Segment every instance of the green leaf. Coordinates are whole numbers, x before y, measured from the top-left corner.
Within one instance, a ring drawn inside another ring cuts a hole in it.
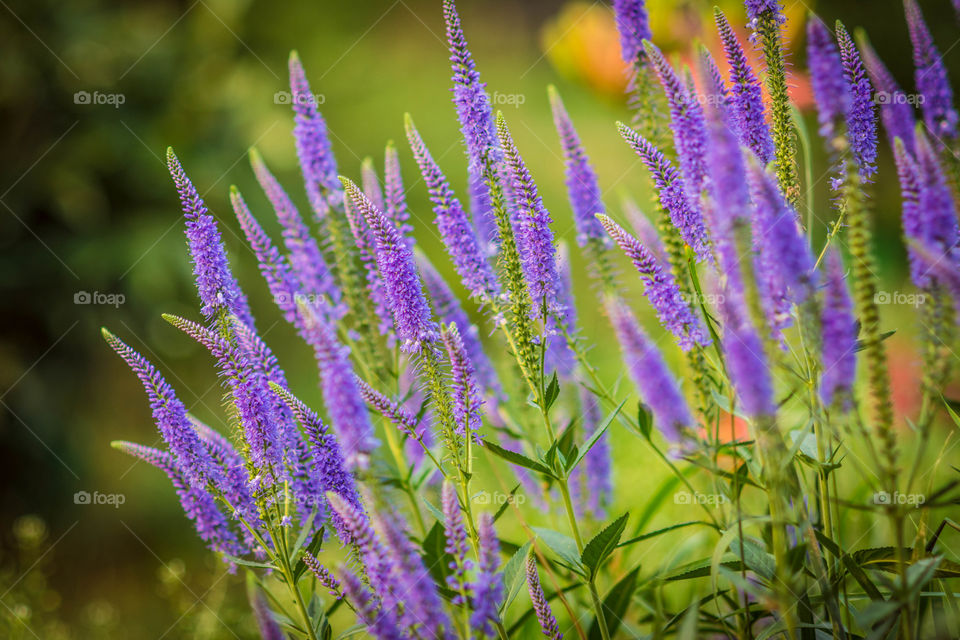
[[[580,559],[583,564],[590,572],[594,576],[605,559],[616,549],[629,518],[629,513],[625,513],[602,530],[586,544]]]
[[[638,428],[645,439],[650,440],[653,426],[653,417],[650,408],[642,402],[638,402]]]
[[[437,521],[441,522],[445,522],[445,517],[440,509],[439,509],[428,500],[425,496],[421,496],[421,499],[427,509],[434,517]]]
[[[422,546],[424,554],[423,560],[434,579],[440,584],[444,584],[449,573],[449,565],[453,560],[453,556],[445,550],[446,542],[443,526],[439,522],[435,522],[425,537]]]
[[[893,330],[882,333],[879,337],[878,344],[886,340],[895,334],[897,330]],[[862,340],[858,340],[854,349],[854,352],[858,352],[862,351],[867,348],[866,343]]]
[[[619,413],[626,401],[624,399],[611,414],[607,416],[583,445],[579,453],[572,463],[567,466],[567,472],[579,465],[589,451],[596,443],[608,428]]]
[[[513,498],[521,485],[519,483],[514,486],[510,493],[508,497],[498,509],[493,518],[495,524],[507,509],[513,502]]]
[[[223,558],[229,562],[237,565],[254,568],[273,569],[278,569],[275,565],[271,563],[258,562],[245,559],[227,554],[223,554]]]
[[[637,566],[615,584],[603,600],[602,605],[603,614],[611,637],[614,637],[625,615],[633,594],[636,588],[640,567]],[[600,640],[601,636],[599,626],[595,619],[590,628],[588,636],[589,640]]]
[[[484,447],[492,453],[513,464],[553,477],[552,471],[545,465],[522,454],[505,449],[488,440],[484,440]]]
[[[519,593],[526,581],[525,572],[525,563],[532,545],[532,541],[528,541],[515,552],[507,562],[503,569],[504,591],[504,600],[500,605],[499,610],[502,614],[508,609]]]
[[[698,636],[698,618],[699,604],[697,600],[693,600],[695,601],[688,607],[683,616],[676,636],[677,640],[697,640]]]
[[[558,372],[554,371],[552,378],[545,391],[545,396],[544,400],[545,404],[545,410],[549,410],[559,395],[560,389],[557,373]]]
[[[696,561],[682,565],[669,573],[663,578],[666,581],[679,581],[711,576],[712,558],[706,558],[701,560]],[[743,566],[739,558],[731,553],[726,553],[721,559],[719,565],[730,569],[739,571]]]
[[[537,527],[533,527],[533,530],[542,541],[562,560],[564,564],[577,573],[584,574],[584,569],[581,564],[580,557],[575,541],[570,537],[558,532],[549,529]]]
[[[696,525],[713,526],[708,521],[688,521],[676,524],[640,535],[625,541],[618,544],[617,547],[624,547],[639,542],[656,537],[674,530],[691,526]]]

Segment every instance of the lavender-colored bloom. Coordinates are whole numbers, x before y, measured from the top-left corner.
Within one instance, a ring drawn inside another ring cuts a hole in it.
[[[496,371],[480,340],[477,326],[471,322],[456,297],[442,277],[422,253],[416,253],[416,259],[424,285],[431,300],[436,317],[444,324],[455,323],[461,331],[461,337],[467,354],[474,367],[476,379],[493,405],[504,396]]]
[[[494,166],[499,160],[500,153],[494,123],[493,115],[485,84],[481,80],[471,53],[468,48],[459,17],[453,0],[444,0],[443,7],[447,39],[450,52],[450,60],[453,71],[453,98],[472,171],[482,174],[482,167],[488,162]]]
[[[676,150],[678,155],[690,208],[695,211],[699,209],[699,201],[706,176],[705,160],[706,146],[706,131],[703,110],[695,95],[691,93],[657,47],[647,40],[644,45],[667,95]]]
[[[321,585],[325,587],[333,598],[337,600],[341,599],[340,583],[329,570],[322,565],[317,557],[308,552],[304,552],[302,559],[304,563]]]
[[[691,207],[687,194],[684,181],[674,166],[656,147],[625,124],[618,122],[618,128],[622,136],[641,159],[653,177],[654,183],[659,193],[660,203],[668,213],[672,222],[685,242],[692,248],[701,260],[708,255],[706,231],[700,211]]]
[[[468,191],[470,218],[476,236],[485,255],[492,258],[497,254],[499,239],[499,234],[490,198],[488,185],[481,171],[471,165],[468,169]],[[508,185],[504,185],[505,197],[506,191]]]
[[[843,263],[838,252],[834,249],[828,252],[825,261],[825,289],[822,316],[822,350],[823,372],[821,379],[820,395],[824,406],[831,406],[836,402],[844,410],[849,409],[856,372],[856,358],[857,328],[853,313],[853,305],[845,279]]]
[[[617,29],[620,35],[621,51],[623,59],[627,64],[633,65],[644,55],[643,42],[652,39],[653,35],[649,25],[649,20],[645,0],[613,0],[613,7],[615,12]]]
[[[666,272],[649,251],[619,225],[607,216],[601,215],[597,217],[610,235],[636,267],[644,284],[644,292],[656,312],[661,324],[676,337],[681,348],[686,351],[698,344],[702,346],[710,343],[701,321],[692,312],[688,304],[684,300],[673,276]]]
[[[846,29],[838,21],[836,30],[844,74],[851,94],[847,119],[848,138],[862,177],[867,178],[876,173],[877,143],[877,122],[873,97],[873,87],[866,73],[858,50]]]
[[[384,212],[412,248],[413,242],[412,233],[413,229],[409,222],[410,215],[407,206],[398,153],[392,141],[386,145],[384,159]]]
[[[918,91],[924,98],[922,105],[924,120],[929,130],[937,137],[952,140],[958,138],[958,113],[953,104],[953,92],[942,56],[935,44],[918,5],[915,0],[903,0],[912,44],[915,69],[915,83]]]
[[[224,469],[224,479],[218,487],[229,505],[233,508],[233,517],[243,519],[256,529],[264,525],[251,490],[244,460],[227,438],[212,428],[196,419],[193,415],[187,414],[188,419],[206,449],[217,465]],[[241,532],[247,545],[253,547],[257,543],[251,533],[244,527]]]
[[[922,217],[920,241],[936,258],[945,258],[949,261],[957,253],[960,242],[960,234],[958,230],[957,211],[952,191],[943,172],[937,153],[927,137],[922,131],[918,131],[915,144],[918,194],[917,203],[918,211]],[[919,287],[929,280],[924,272],[920,277]]]
[[[726,287],[720,291],[719,300],[720,313],[723,324],[723,346],[725,354],[727,371],[746,414],[752,417],[773,416],[776,411],[768,363],[760,337],[749,321],[744,293],[738,282],[729,279]]]
[[[271,203],[281,224],[284,243],[288,251],[291,268],[299,281],[301,290],[307,295],[324,296],[329,299],[332,307],[340,312],[341,293],[317,243],[289,196],[269,170],[258,153],[251,150],[250,161],[258,181]]]
[[[515,195],[517,244],[529,294],[536,312],[542,303],[551,311],[556,309],[557,274],[553,236],[550,226],[552,220],[542,201],[535,183],[512,138],[501,113],[497,115],[497,133],[504,153],[507,172]]]
[[[889,143],[893,146],[895,138],[899,138],[904,141],[907,149],[912,153],[913,149],[915,124],[914,109],[892,75],[871,46],[864,40],[860,40],[860,46],[865,66],[877,90],[877,98],[881,103],[881,115]]]
[[[844,70],[839,51],[831,33],[823,22],[812,15],[807,24],[807,54],[811,83],[818,110],[818,118],[820,125],[819,133],[829,141],[841,133],[837,126],[843,123],[850,108],[851,94],[844,76]]]
[[[722,73],[709,49],[701,44],[698,59],[698,71],[704,83],[706,93],[705,97],[707,105],[716,104],[727,108],[731,102],[731,97]],[[690,78],[688,91],[691,96],[697,96],[695,85]]]
[[[464,526],[462,515],[456,490],[451,482],[445,481],[442,488],[442,495],[441,504],[444,517],[445,551],[453,557],[448,568],[453,572],[447,577],[448,586],[453,590],[459,592],[466,590],[465,581],[466,572],[470,570],[472,564],[468,557],[469,549],[466,530]],[[458,595],[455,600],[454,604],[463,604],[462,597]]]
[[[368,580],[385,608],[392,604],[394,593],[390,576],[394,566],[394,558],[383,545],[369,518],[361,507],[333,493],[328,493],[327,498],[334,513],[341,523],[351,544],[355,545],[360,560],[365,568]],[[345,593],[350,596],[346,581],[343,582]]]
[[[469,436],[480,443],[478,432],[481,426],[481,409],[483,402],[474,372],[474,368],[466,351],[456,324],[450,324],[440,333],[451,365],[453,389],[453,412],[457,427],[456,432],[464,437]]]
[[[564,156],[565,166],[566,185],[578,233],[577,240],[579,246],[584,247],[590,241],[599,242],[602,247],[609,248],[609,240],[602,227],[595,218],[595,214],[606,212],[602,199],[598,180],[576,130],[557,91],[551,85],[549,94],[555,126],[559,135]]]
[[[493,516],[488,511],[479,515],[477,527],[479,544],[478,551],[478,570],[471,586],[473,610],[470,620],[472,628],[485,635],[492,637],[495,633],[492,625],[499,621],[498,606],[502,598],[503,588],[502,580],[497,571],[499,567],[499,543],[495,529]]]
[[[321,389],[327,411],[344,452],[348,466],[352,467],[363,463],[364,459],[376,446],[373,427],[363,399],[360,393],[349,357],[349,349],[339,342],[335,327],[321,314],[314,313],[309,308],[301,307],[304,317],[304,325],[309,343],[313,346],[321,378]]]
[[[150,362],[106,329],[102,329],[103,338],[124,360],[136,374],[146,390],[152,414],[162,437],[169,447],[176,461],[178,467],[193,486],[202,487],[208,482],[222,483],[222,474],[198,436],[192,427],[183,404],[177,397],[173,389]]]
[[[734,117],[735,127],[740,143],[752,150],[766,165],[774,159],[774,147],[769,127],[766,120],[762,89],[759,79],[750,65],[743,49],[727,19],[723,13],[715,9],[715,19],[722,42],[726,58],[730,67],[731,99],[730,103]]]
[[[207,348],[217,361],[217,368],[226,381],[235,403],[238,417],[255,466],[259,469],[270,466],[278,469],[283,453],[278,440],[279,435],[274,397],[264,376],[253,368],[249,358],[220,335],[203,326],[176,316],[164,315],[166,320]]]
[[[398,338],[403,341],[403,350],[416,353],[425,346],[429,346],[437,339],[437,327],[431,316],[430,309],[423,292],[412,253],[394,226],[350,180],[342,178],[346,194],[365,219],[376,241],[376,258],[394,320],[395,328]]]
[[[273,613],[270,609],[262,590],[256,587],[251,587],[248,594],[251,608],[262,640],[285,640],[286,636],[278,623],[274,618]]]
[[[361,183],[364,193],[371,202],[381,211],[385,211],[384,197],[383,192],[372,158],[368,157],[361,162]]]
[[[557,265],[558,276],[556,298],[557,296],[557,310],[553,317],[556,325],[554,334],[549,336],[546,355],[549,366],[555,370],[560,377],[569,379],[573,374],[576,363],[575,355],[567,341],[566,335],[573,336],[577,333],[577,323],[576,310],[573,294],[569,249],[565,243],[561,242],[558,246]],[[598,224],[603,231],[603,226]],[[604,230],[604,236],[608,238]]]
[[[405,120],[407,136],[422,175],[429,191],[437,226],[446,249],[460,278],[471,294],[481,300],[494,299],[500,297],[500,288],[492,268],[486,257],[483,246],[459,201],[454,195],[449,183],[427,148],[409,116]]]
[[[186,223],[185,231],[194,265],[194,273],[204,316],[209,320],[222,316],[235,315],[246,324],[253,326],[253,318],[246,298],[230,270],[228,261],[216,222],[183,169],[171,147],[167,149],[167,163],[179,194]]]
[[[112,443],[114,447],[128,454],[140,459],[165,472],[173,484],[183,509],[189,519],[193,521],[198,534],[214,551],[236,556],[248,553],[229,526],[227,519],[219,509],[211,495],[201,488],[191,485],[172,454],[138,444],[120,441]]]
[[[424,437],[424,430],[418,426],[417,416],[405,407],[376,390],[367,383],[358,377],[356,381],[361,396],[382,415],[392,422],[405,435],[422,444]]]
[[[584,458],[583,465],[587,496],[587,507],[597,520],[601,520],[604,516],[605,508],[612,495],[613,488],[610,437],[606,431],[596,442]],[[603,418],[598,399],[592,392],[581,386],[579,392],[582,415],[581,419],[585,434],[591,435],[600,424]]]
[[[659,262],[664,263],[668,261],[668,256],[662,242],[658,231],[654,224],[632,198],[625,196],[621,199],[621,207],[623,213],[642,245],[646,247],[655,257]]]
[[[376,239],[373,232],[362,213],[350,199],[348,195],[344,193],[344,212],[356,245],[361,263],[364,268],[369,296],[374,308],[375,315],[378,320],[377,326],[381,335],[388,335],[394,324],[394,320],[391,313],[387,290],[378,264]],[[378,192],[368,185],[365,189],[364,196],[370,200],[371,194],[382,202],[382,197]]]
[[[630,310],[622,300],[615,298],[608,298],[605,308],[616,334],[626,366],[643,399],[651,408],[657,425],[669,443],[678,445],[683,439],[683,430],[693,426],[695,422],[681,393],[660,352],[645,333]]]
[[[543,635],[552,640],[561,640],[563,636],[542,589],[537,570],[535,554],[529,554],[526,559],[526,577],[528,588],[534,611],[539,622]]]
[[[919,207],[919,171],[915,161],[906,149],[904,141],[898,137],[894,143],[894,155],[900,186],[902,203],[901,218],[905,237],[909,242],[914,241],[907,247],[910,266],[911,279],[918,287],[923,288],[929,285],[930,281],[927,266],[918,253],[917,248],[913,243],[922,244],[925,236],[925,222],[924,217]]]
[[[402,597],[402,607],[399,617],[400,625],[409,631],[410,635],[421,640],[455,640],[452,623],[446,614],[436,586],[424,564],[418,548],[411,540],[394,513],[385,513],[377,516],[377,527],[390,558],[391,571],[390,578],[396,593]]]
[[[290,82],[292,98],[291,102],[295,115],[294,134],[298,156],[309,200],[317,219],[325,217],[331,206],[339,207],[341,196],[336,162],[328,135],[327,124],[317,108],[317,102],[308,84],[305,72],[296,53],[292,51],[289,61]]]
[[[378,640],[402,640],[406,637],[400,632],[394,611],[380,606],[378,599],[363,583],[360,579],[350,572],[345,572],[341,575],[344,595],[354,606],[361,621],[367,626],[367,630]]]
[[[787,287],[795,303],[801,304],[812,294],[816,281],[813,256],[808,243],[799,225],[796,212],[783,196],[774,178],[753,158],[749,159],[747,175],[754,207],[754,230],[755,244],[761,253],[761,257]]]
[[[767,19],[772,18],[775,24],[781,24],[786,21],[782,11],[780,0],[745,0],[745,5],[748,19],[752,28],[756,28],[755,25]]]

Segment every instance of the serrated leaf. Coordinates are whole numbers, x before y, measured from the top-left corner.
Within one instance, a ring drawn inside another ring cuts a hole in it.
[[[586,544],[580,559],[582,563],[590,572],[594,576],[605,559],[616,549],[629,518],[629,513],[625,513],[602,530]]]
[[[513,464],[553,477],[553,473],[547,466],[522,454],[503,448],[496,444],[488,440],[484,440],[484,447],[497,456]]]
[[[501,614],[505,612],[516,598],[526,581],[525,572],[525,563],[532,545],[532,541],[528,541],[515,552],[507,562],[503,569],[504,592],[504,599],[499,608]]]
[[[636,588],[640,567],[638,566],[632,570],[618,582],[614,586],[604,598],[602,602],[602,609],[610,636],[614,637],[625,615],[633,594]],[[595,619],[590,628],[588,636],[589,640],[600,640],[602,634]]]
[[[550,529],[537,527],[533,527],[533,530],[537,535],[563,562],[567,566],[578,573],[583,574],[584,570],[580,561],[580,556],[575,541],[570,537]]]
[[[558,372],[554,371],[552,378],[545,391],[545,396],[544,400],[545,404],[545,410],[549,410],[559,395],[560,389],[557,373]]]

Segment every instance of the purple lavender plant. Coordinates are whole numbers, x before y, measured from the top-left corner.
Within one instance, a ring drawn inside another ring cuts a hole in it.
[[[953,103],[953,92],[942,56],[935,44],[918,5],[915,0],[903,0],[912,45],[915,68],[915,81],[917,89],[924,98],[922,105],[924,120],[930,132],[939,139],[953,141],[958,138],[958,121],[960,117]]]
[[[529,554],[526,560],[526,577],[528,588],[534,611],[541,628],[543,635],[552,640],[562,640],[563,636],[542,589],[537,570],[535,555]]]
[[[479,545],[477,572],[471,585],[473,612],[470,619],[471,626],[479,632],[488,636],[494,636],[493,625],[500,623],[498,604],[503,596],[503,583],[498,573],[499,563],[499,542],[494,526],[493,516],[487,512],[480,514],[477,525]]]
[[[632,65],[636,63],[645,53],[642,42],[652,40],[653,36],[649,24],[649,19],[644,0],[612,0],[616,18],[616,23],[620,38],[622,56],[625,62]]]
[[[860,44],[863,60],[869,75],[877,89],[876,98],[881,104],[881,115],[888,140],[892,148],[897,137],[903,140],[908,150],[912,152],[915,124],[914,109],[890,72],[870,45],[865,39],[861,39]]]
[[[456,490],[452,483],[448,481],[443,483],[442,492],[442,512],[444,516],[445,550],[452,558],[449,567],[451,573],[447,578],[447,585],[458,594],[454,600],[454,604],[466,604],[463,595],[467,591],[466,580],[466,574],[472,567],[472,561],[468,558],[469,548],[466,529],[464,525]]]
[[[827,141],[831,141],[840,134],[847,114],[850,109],[851,95],[844,73],[844,68],[839,51],[832,35],[824,23],[818,17],[812,16],[807,23],[807,55],[812,87],[818,110],[818,116],[820,127],[819,132]]]
[[[820,396],[824,405],[828,407],[834,406],[844,411],[848,410],[852,403],[852,395],[856,372],[857,329],[853,314],[853,305],[846,282],[843,264],[839,253],[835,250],[830,250],[825,257],[825,289],[822,316],[822,360],[823,370],[821,378]]]
[[[837,22],[836,31],[844,73],[850,95],[849,107],[846,116],[849,141],[862,178],[867,179],[876,173],[877,145],[877,122],[873,97],[873,87],[865,71],[859,52],[848,32],[841,23]]]
[[[475,376],[473,365],[466,351],[456,324],[451,324],[443,328],[441,335],[451,366],[453,389],[453,406],[458,435],[471,438],[480,443],[478,432],[481,426],[481,409],[483,402]]]

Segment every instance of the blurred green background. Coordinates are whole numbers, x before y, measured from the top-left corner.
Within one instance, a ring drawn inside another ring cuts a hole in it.
[[[0,9],[0,151],[0,299],[3,305],[0,355],[0,634],[6,637],[73,638],[253,637],[240,585],[203,551],[162,475],[108,448],[114,438],[153,443],[155,432],[139,383],[101,341],[98,328],[104,324],[157,363],[192,411],[218,427],[220,391],[207,355],[160,319],[161,311],[198,316],[178,203],[162,157],[171,144],[223,227],[234,268],[247,291],[266,337],[278,353],[297,391],[310,400],[316,397],[313,360],[276,312],[228,207],[228,186],[236,183],[270,231],[277,231],[247,163],[247,149],[255,144],[305,209],[291,135],[291,111],[274,96],[285,89],[288,51],[297,48],[327,118],[342,173],[356,177],[362,157],[373,156],[380,167],[386,140],[398,140],[420,243],[442,266],[425,193],[403,138],[402,114],[408,111],[458,189],[464,183],[465,165],[449,91],[449,72],[439,0],[368,0],[364,2],[223,0],[129,2],[6,0]],[[613,121],[628,118],[622,94],[623,75],[610,8],[606,3],[490,0],[460,0],[465,30],[489,90],[502,109],[555,217],[557,234],[573,240],[559,151],[547,104],[546,85],[556,83],[595,163],[611,209],[618,215],[621,190],[647,203],[645,172],[616,134]],[[904,86],[913,86],[907,32],[897,0],[819,2],[821,17],[867,28],[875,47]],[[651,3],[657,44],[681,56],[696,38],[715,44],[707,1],[656,0]],[[882,268],[892,290],[905,289],[895,176],[885,146],[876,198]],[[638,496],[662,480],[660,472],[636,475],[644,450],[630,435],[617,433],[617,479]],[[948,0],[921,2],[949,64],[960,71],[956,23]],[[891,340],[900,407],[910,407],[915,369],[909,335]],[[580,312],[587,337],[604,337],[590,292],[579,278]],[[125,496],[119,506],[75,504],[78,491]],[[821,224],[830,218],[825,180],[817,186],[816,217]],[[594,355],[617,377],[614,346],[602,341]],[[796,99],[809,109],[809,91],[801,72],[796,74]],[[890,322],[910,325],[910,309],[889,308]],[[735,24],[744,22],[739,2],[721,2]],[[786,2],[795,27],[810,4]],[[800,34],[791,32],[796,69],[803,69]],[[102,295],[85,305],[82,293]],[[97,304],[106,295],[123,304]]]

